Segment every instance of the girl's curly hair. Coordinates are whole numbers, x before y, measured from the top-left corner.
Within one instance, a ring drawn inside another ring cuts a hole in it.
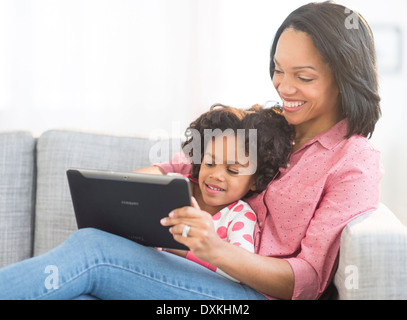
[[[257,159],[256,184],[256,191],[261,192],[266,189],[267,185],[278,176],[280,168],[286,168],[291,153],[292,141],[294,137],[294,131],[293,126],[289,125],[282,113],[279,107],[264,108],[259,105],[254,105],[249,111],[242,121],[242,125],[245,130],[253,129],[257,129]],[[249,142],[246,134],[245,146],[247,151]]]
[[[250,149],[249,143],[254,142],[249,139],[249,129],[257,129],[257,165],[255,175],[256,192],[259,193],[266,189],[267,185],[278,175],[280,167],[286,167],[291,150],[291,141],[293,137],[293,129],[287,122],[282,114],[280,109],[276,107],[264,108],[259,105],[255,105],[246,110],[231,107],[220,104],[215,104],[205,113],[192,122],[185,132],[186,140],[181,146],[188,157],[193,158],[193,152],[200,144],[200,161],[206,149],[206,148],[205,129],[210,129],[213,134],[216,134],[215,129],[221,129],[217,132],[221,134],[226,130],[232,130],[236,134],[238,129],[245,129],[245,148],[246,154]],[[200,171],[201,161],[197,163],[192,162],[192,169],[191,176],[197,179]],[[200,141],[196,143],[196,135],[194,136],[191,129],[199,132]],[[249,192],[246,196],[250,196],[253,192]]]

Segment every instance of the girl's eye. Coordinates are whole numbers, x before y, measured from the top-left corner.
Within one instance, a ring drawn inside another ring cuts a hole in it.
[[[274,68],[274,72],[273,70],[274,74],[275,74],[279,75],[283,73],[282,71],[275,69]]]
[[[207,161],[204,162],[205,166],[212,167],[215,165],[211,162],[205,162]]]
[[[239,171],[236,169],[228,168],[227,171],[231,174],[235,175],[239,174]]]

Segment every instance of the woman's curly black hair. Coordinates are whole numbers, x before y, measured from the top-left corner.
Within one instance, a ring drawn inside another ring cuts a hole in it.
[[[246,110],[226,106],[219,104],[215,104],[205,113],[192,122],[185,132],[186,140],[181,146],[188,157],[193,158],[193,150],[197,150],[199,145],[200,157],[201,160],[206,148],[205,129],[210,129],[213,134],[216,128],[223,133],[227,129],[237,133],[237,129],[245,129],[245,148],[246,154],[250,148],[249,144],[251,141],[248,133],[250,129],[257,129],[257,165],[255,175],[256,192],[259,193],[266,189],[267,185],[277,176],[281,167],[286,167],[291,150],[291,144],[294,134],[293,128],[287,122],[281,113],[281,109],[276,107],[264,108],[259,105],[255,105]],[[197,179],[200,171],[201,161],[198,163],[192,162],[192,169],[191,176]],[[194,136],[191,129],[199,133],[200,140],[197,144],[193,145],[196,135]],[[246,196],[250,196],[253,192],[249,192]]]

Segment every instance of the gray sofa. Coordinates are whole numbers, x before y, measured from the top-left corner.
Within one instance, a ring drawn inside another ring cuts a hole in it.
[[[149,151],[156,142],[145,138],[113,136],[82,132],[54,130],[43,133],[39,138],[34,138],[29,132],[8,132],[0,133],[0,267],[46,252],[63,241],[77,228],[65,172],[68,167],[95,168],[105,170],[130,171],[150,165]],[[333,282],[337,292],[336,298],[343,299],[407,299],[407,229],[383,203],[379,209],[354,220],[342,232],[338,269]]]

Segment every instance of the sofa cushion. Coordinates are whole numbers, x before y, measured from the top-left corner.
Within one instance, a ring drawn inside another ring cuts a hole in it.
[[[37,161],[38,165],[35,228],[34,255],[40,254],[49,250],[62,242],[77,228],[73,210],[72,203],[65,171],[69,168],[81,168],[120,171],[129,172],[149,165],[156,160],[150,160],[150,148],[157,145],[157,141],[150,140],[146,138],[116,136],[70,131],[53,130],[44,133],[38,140],[37,153]]]
[[[0,232],[0,267],[13,263],[31,256],[32,252],[32,234],[34,187],[33,183],[34,169],[35,138],[29,132],[6,132],[0,134]]]

